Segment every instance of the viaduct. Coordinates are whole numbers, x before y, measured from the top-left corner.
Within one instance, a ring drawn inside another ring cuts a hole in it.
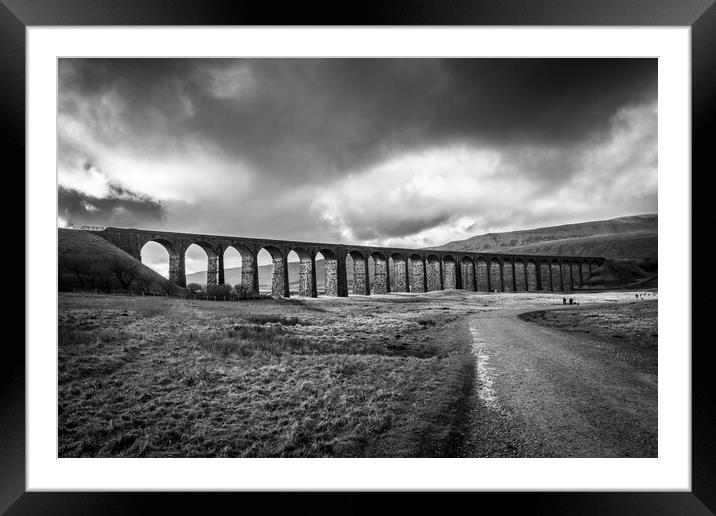
[[[567,291],[580,286],[605,259],[600,257],[578,257],[447,251],[378,247],[193,234],[110,227],[90,232],[100,236],[140,261],[142,246],[151,241],[161,244],[169,253],[169,280],[182,287],[186,287],[185,252],[190,245],[196,244],[206,252],[208,258],[207,285],[224,284],[224,252],[232,246],[242,257],[241,284],[247,293],[259,294],[257,255],[262,248],[269,252],[273,260],[272,291],[273,296],[290,297],[287,257],[292,250],[299,256],[299,296],[317,297],[315,260],[318,253],[323,256],[325,265],[325,295],[330,296],[348,296],[348,286],[346,258],[351,255],[353,262],[353,293],[365,295],[395,292],[423,292],[447,289],[493,292],[538,291]],[[373,270],[369,272],[369,257],[374,262]],[[372,286],[368,275],[373,274]]]

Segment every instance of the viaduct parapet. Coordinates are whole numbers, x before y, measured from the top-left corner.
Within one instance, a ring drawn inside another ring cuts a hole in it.
[[[299,296],[315,297],[319,294],[316,282],[316,257],[319,253],[323,256],[325,265],[325,296],[348,296],[346,258],[351,255],[353,263],[353,293],[365,295],[395,292],[421,292],[452,289],[489,292],[568,291],[579,287],[604,261],[603,257],[533,255],[430,250],[320,243],[194,234],[108,227],[102,230],[91,230],[140,261],[142,247],[150,241],[160,243],[169,253],[169,280],[182,287],[186,287],[185,252],[190,245],[196,244],[207,253],[207,285],[224,284],[224,251],[233,247],[242,257],[241,286],[247,293],[258,294],[259,288],[257,256],[261,249],[268,251],[273,261],[271,289],[274,296],[290,297],[287,256],[292,250],[299,256]],[[372,271],[369,265],[369,257],[373,263]]]

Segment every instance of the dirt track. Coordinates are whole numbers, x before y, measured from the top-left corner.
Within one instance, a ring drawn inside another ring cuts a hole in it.
[[[645,349],[636,344],[558,330],[522,320],[517,316],[528,308],[482,312],[469,319],[477,363],[477,371],[472,428],[462,456],[486,457],[657,457],[657,395],[656,348]]]

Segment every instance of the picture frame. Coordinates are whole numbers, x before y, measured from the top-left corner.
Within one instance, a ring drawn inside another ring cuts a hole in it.
[[[213,2],[207,5],[186,0],[154,3],[151,7],[135,2],[117,3],[81,0],[62,1],[62,8],[47,0],[3,0],[0,9],[0,48],[6,68],[1,99],[5,135],[15,162],[24,169],[25,157],[25,63],[26,27],[41,25],[352,25],[547,25],[570,26],[616,25],[648,26],[675,25],[692,27],[692,170],[703,170],[712,159],[709,152],[714,128],[713,119],[716,77],[716,8],[711,1],[653,1],[647,10],[637,0],[597,2],[558,0],[536,4],[525,0],[451,3],[448,10],[437,1],[414,3],[407,10],[396,1],[385,3],[371,11],[362,3],[362,13],[340,15],[317,4],[278,10],[246,2]],[[539,513],[591,513],[706,514],[716,511],[716,450],[712,436],[716,434],[713,402],[714,388],[711,381],[706,346],[692,347],[692,492],[555,493],[495,494],[479,493],[481,503],[497,504],[503,510],[519,503],[527,503]],[[25,492],[25,352],[13,343],[10,356],[3,362],[2,412],[5,416],[0,432],[0,461],[3,481],[0,493],[0,508],[12,514],[76,512],[80,506],[84,512],[133,512],[147,506],[149,500],[161,502],[164,510],[186,508],[184,497],[171,493],[152,495],[145,493],[52,493]],[[693,267],[700,263],[692,258]],[[207,508],[204,494],[203,509]]]

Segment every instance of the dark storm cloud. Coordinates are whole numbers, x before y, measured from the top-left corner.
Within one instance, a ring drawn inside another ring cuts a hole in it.
[[[435,246],[463,234],[582,220],[656,210],[656,129],[657,59],[61,59],[59,66],[58,160],[61,217],[72,222],[307,240],[415,243]]]
[[[63,218],[69,226],[92,225],[108,225],[124,227],[142,225],[148,222],[161,221],[164,215],[164,211],[160,202],[133,193],[119,186],[113,187],[109,197],[96,197],[71,189],[59,186],[58,193],[59,216]]]
[[[94,131],[108,142],[119,137],[131,140],[135,150],[174,152],[191,139],[215,144],[225,154],[242,158],[261,170],[263,179],[300,182],[348,172],[400,151],[455,141],[479,141],[486,145],[529,144],[544,146],[564,146],[601,136],[618,108],[656,96],[656,59],[255,59],[249,60],[121,59],[99,60],[61,60],[61,95],[61,112],[77,111],[77,99],[98,99],[110,93],[119,107],[107,117],[96,117]]]

